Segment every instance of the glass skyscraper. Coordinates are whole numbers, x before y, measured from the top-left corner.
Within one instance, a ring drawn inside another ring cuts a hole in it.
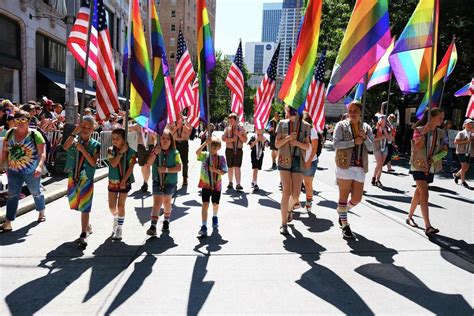
[[[278,34],[281,14],[282,8],[282,3],[263,3],[263,14],[262,33],[262,37],[261,42],[276,42]]]

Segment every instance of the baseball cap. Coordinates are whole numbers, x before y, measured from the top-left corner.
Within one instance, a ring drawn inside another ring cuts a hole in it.
[[[464,125],[468,124],[472,124],[474,121],[473,120],[468,118],[468,119],[465,120],[463,124]]]

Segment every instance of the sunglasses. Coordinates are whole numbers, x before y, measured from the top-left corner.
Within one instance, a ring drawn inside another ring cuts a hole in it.
[[[24,123],[28,122],[28,119],[26,118],[16,118],[13,120],[17,123]]]

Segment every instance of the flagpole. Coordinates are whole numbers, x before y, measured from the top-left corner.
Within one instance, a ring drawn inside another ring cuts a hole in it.
[[[387,109],[387,113],[388,115],[388,110],[389,106],[391,89],[392,81],[393,76],[391,70],[390,72],[390,77],[388,91],[387,102],[386,111]],[[383,111],[382,114],[385,114]]]
[[[448,75],[446,72],[446,75],[443,81],[443,85],[441,94],[440,98],[439,107],[440,108],[442,107],[442,103],[444,94],[445,86],[447,79],[446,81],[446,76]],[[454,43],[456,38],[456,37],[457,36],[453,35],[452,43]],[[451,55],[448,61],[448,67],[447,71],[449,71],[449,64],[451,57]],[[452,55],[452,52],[451,53]]]
[[[436,25],[437,17],[438,11],[437,13],[438,1],[436,0],[435,1],[433,13],[433,21],[432,23],[433,27],[432,46],[431,61],[429,77],[429,85],[428,89],[429,97],[429,106],[428,121],[428,125],[431,121],[431,115],[429,115],[432,109],[432,102],[433,86],[432,88],[433,82],[433,77],[436,49],[437,51],[437,29]],[[429,134],[428,137],[429,139]]]
[[[85,98],[86,82],[88,75],[88,71],[87,71],[89,63],[90,43],[92,24],[93,14],[93,8],[94,2],[90,0],[89,11],[89,16],[87,36],[86,43],[86,52],[84,69],[83,80],[83,84],[79,114],[80,116],[79,123],[80,125],[83,118],[83,113],[85,106]],[[78,175],[79,161],[79,151],[76,150],[74,176]]]
[[[124,124],[125,136],[125,141],[128,147],[128,139],[129,123],[129,119],[130,97],[130,84],[131,86],[130,79],[130,62],[131,56],[129,52],[129,55],[127,63],[127,70],[128,68],[126,79],[126,83],[125,87],[126,91],[125,113],[125,120]],[[128,150],[125,154],[125,158],[123,164],[124,175],[125,175],[127,171],[126,169],[126,165],[128,153]]]
[[[364,120],[366,104],[367,87],[368,83],[368,75],[367,72],[364,76],[364,88],[362,104],[361,120],[360,127],[362,129],[364,129]],[[358,152],[358,157],[357,157],[359,160],[362,156],[362,147],[364,146],[360,146]]]

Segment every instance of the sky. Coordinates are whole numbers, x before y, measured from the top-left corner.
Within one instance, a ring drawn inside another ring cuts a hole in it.
[[[215,42],[215,50],[222,50],[224,54],[231,55],[235,55],[238,45],[240,37],[243,43],[248,42],[256,42],[261,41],[263,7],[263,3],[267,3],[284,2],[281,0],[217,0],[216,27]]]

